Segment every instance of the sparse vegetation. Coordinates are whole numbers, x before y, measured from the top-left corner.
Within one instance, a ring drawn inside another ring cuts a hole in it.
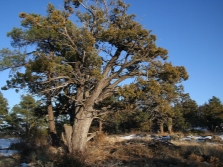
[[[21,151],[19,158],[17,156],[17,162],[27,162],[39,167],[88,167],[103,167],[118,166],[122,167],[149,166],[157,167],[162,166],[167,167],[171,166],[174,167],[183,166],[187,167],[194,166],[194,167],[203,165],[217,167],[223,166],[223,146],[218,143],[213,144],[209,144],[209,142],[204,142],[200,143],[191,141],[185,141],[173,140],[169,141],[149,140],[145,138],[140,139],[124,140],[119,137],[121,136],[114,135],[110,136],[105,134],[100,134],[87,143],[87,151],[83,152],[68,153],[60,147],[58,148],[53,147],[48,144],[45,144],[33,146],[24,142],[12,145],[12,147]]]

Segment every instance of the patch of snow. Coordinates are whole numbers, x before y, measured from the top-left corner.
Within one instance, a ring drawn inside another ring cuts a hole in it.
[[[172,138],[169,136],[156,136],[152,139],[156,140],[160,140],[163,141],[170,140]]]
[[[201,127],[195,127],[191,129],[196,130],[207,132],[209,130],[207,128]]]
[[[207,139],[212,139],[212,136],[187,136],[185,137],[180,139],[180,141],[189,141],[196,140],[197,142],[201,141],[205,141]]]
[[[182,141],[191,141],[192,140],[192,136],[187,136],[178,140]]]
[[[21,163],[21,167],[35,167],[30,164],[25,163]]]
[[[12,143],[16,143],[20,141],[18,138],[9,138],[7,139],[0,139],[0,155],[3,156],[10,156],[17,153],[19,152],[16,150],[12,150],[8,149]]]
[[[170,140],[172,138],[169,136],[161,136],[161,140]]]
[[[169,136],[153,136],[149,135],[145,136],[141,135],[131,134],[133,135],[123,136],[119,138],[126,140],[135,139],[142,139],[144,137],[148,138],[147,139],[162,140],[167,141],[165,140],[169,140],[172,138]]]
[[[153,140],[157,140],[164,141],[171,140],[171,136],[166,136],[150,135],[145,136],[138,134],[131,134],[131,135],[119,137],[124,140],[139,139],[145,138]],[[190,141],[203,142],[207,140],[208,139],[210,140],[214,137],[210,136],[197,136],[189,135],[191,136],[187,136],[183,138],[180,138],[179,141]],[[223,134],[221,135],[218,136],[223,140]]]
[[[205,139],[210,139],[211,141],[212,137],[213,136],[204,136]]]
[[[18,153],[18,151],[16,150],[0,150],[0,155],[3,156],[8,156],[6,157],[11,156],[14,154]]]
[[[7,139],[0,139],[0,149],[5,149],[9,148],[12,143],[16,143],[20,141],[18,138],[9,138]]]
[[[131,134],[133,135],[125,136],[121,137],[121,139],[130,140],[131,139],[135,139],[140,138],[142,137],[135,135],[137,134]]]
[[[192,136],[190,137],[194,140],[199,140],[203,137],[199,136]]]
[[[197,143],[198,142],[202,142],[206,140],[207,139],[212,139],[212,136],[197,136],[199,137],[195,137]]]

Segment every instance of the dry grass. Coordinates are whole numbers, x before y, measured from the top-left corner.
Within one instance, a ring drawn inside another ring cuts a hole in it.
[[[193,153],[189,155],[188,158],[189,160],[197,162],[201,162],[205,160],[201,157],[203,156],[199,156]]]
[[[86,166],[93,166],[97,167],[108,166],[130,166],[128,167],[137,166],[145,166],[150,164],[154,164],[156,166],[163,166],[171,164],[182,165],[183,161],[179,148],[174,146],[169,143],[164,144],[164,143],[148,141],[149,140],[129,140],[125,141],[118,137],[114,137],[108,138],[108,137],[101,141],[99,145],[95,145],[95,141],[88,143],[88,155],[89,155]],[[173,152],[173,150],[177,150]]]
[[[44,144],[34,148],[30,147],[30,145],[26,146],[24,142],[17,146],[18,149],[20,147],[25,148],[23,152],[24,156],[28,162],[35,162],[35,164],[49,167],[53,166],[56,167],[126,167],[147,167],[145,166],[154,167],[190,167],[194,167],[199,166],[203,167],[207,166],[216,167],[223,167],[223,146],[215,144],[201,143],[184,141],[180,141],[162,142],[153,140],[143,139],[125,140],[122,138],[115,136],[108,136],[105,134],[98,134],[92,141],[88,142],[87,148],[86,152],[82,153],[77,152],[72,154],[63,153],[59,150],[53,147]],[[179,136],[179,134],[171,134],[174,135]],[[218,140],[217,138],[214,140]]]
[[[85,165],[90,167],[124,166],[122,167],[151,166],[155,167],[162,166],[208,166],[219,167],[223,166],[223,146],[215,145],[209,145],[205,143],[187,142],[188,141],[179,142],[175,141],[171,142],[162,142],[151,140],[123,140],[122,138],[113,136],[109,137],[104,136],[102,140],[95,140],[88,143],[88,158]]]

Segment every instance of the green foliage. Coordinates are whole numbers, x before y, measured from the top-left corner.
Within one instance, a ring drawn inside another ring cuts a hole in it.
[[[119,89],[119,95],[123,97],[123,102],[130,106],[133,108],[140,108],[143,112],[140,113],[145,115],[140,118],[148,118],[147,119],[147,123],[142,119],[142,123],[141,127],[145,124],[147,128],[152,126],[152,122],[157,125],[157,124],[164,123],[168,126],[172,126],[172,122],[167,121],[180,115],[178,113],[171,109],[171,105],[178,100],[183,90],[183,86],[178,84],[189,77],[188,76],[184,67],[174,67],[169,63],[165,63],[160,70],[157,68],[156,70],[152,68],[147,72],[147,79],[139,77],[136,83],[133,83],[129,85],[123,86],[125,87]],[[152,78],[153,73],[157,73],[157,78]]]
[[[104,123],[103,131],[104,131],[110,134],[120,134],[124,133],[129,132],[134,129],[134,122],[132,120],[132,113],[129,111],[122,111],[118,112],[117,112],[111,115],[106,115],[104,119],[105,122]]]
[[[8,106],[8,102],[6,98],[4,98],[2,93],[0,91],[0,127],[1,131],[3,130],[6,125],[5,124],[5,120],[8,114],[8,108],[9,110]]]
[[[6,70],[7,69],[11,69],[12,71],[12,72],[17,70],[17,69],[25,64],[25,54],[24,54],[17,50],[12,51],[6,48],[4,48],[0,50],[0,71]]]
[[[21,98],[21,103],[20,101],[19,105],[15,105],[12,110],[14,112],[18,114],[26,115],[27,114],[32,112],[30,111],[33,111],[38,105],[38,104],[35,100],[31,95],[22,95]]]
[[[8,114],[8,102],[6,98],[4,98],[2,93],[0,91],[0,116]]]
[[[140,110],[138,110],[126,109],[121,111],[113,113],[114,114],[107,115],[103,117],[104,122],[103,125],[103,130],[108,133],[113,134],[118,134],[127,133],[132,131],[143,132],[149,132],[153,131],[153,124],[151,115],[149,112]]]
[[[20,119],[22,118],[18,117],[16,113],[10,112],[4,117],[5,124],[3,125],[5,126],[2,126],[3,133],[9,135],[24,135],[25,130],[21,127],[23,126],[20,126],[20,122],[21,123],[23,124],[23,122],[24,124],[23,119]]]
[[[199,106],[199,113],[201,121],[201,125],[203,126],[207,126],[210,130],[216,130],[216,126],[220,126],[220,125],[223,121],[223,105],[219,98],[218,98],[214,96],[210,99],[209,99],[208,103],[202,104],[204,105]]]
[[[6,116],[5,120],[8,124],[8,125],[7,129],[13,133],[18,135],[27,137],[31,138],[34,137],[40,133],[38,132],[46,128],[43,127],[46,126],[43,119],[38,118],[35,113],[35,110],[39,107],[40,103],[34,99],[31,95],[23,95],[22,94],[20,103],[16,105],[12,108],[12,112],[11,112]]]
[[[174,123],[176,125],[174,125],[177,130],[183,130],[183,131],[187,129],[199,126],[200,124],[198,112],[198,106],[196,102],[190,98],[189,94],[181,94],[179,99],[180,100],[176,102],[172,108],[172,109],[175,114]]]

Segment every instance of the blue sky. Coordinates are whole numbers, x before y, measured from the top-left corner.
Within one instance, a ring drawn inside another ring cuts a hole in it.
[[[157,45],[166,49],[169,51],[169,61],[171,61],[173,65],[180,66],[185,66],[189,74],[189,80],[183,83],[185,90],[185,92],[190,94],[191,98],[201,105],[206,102],[213,96],[220,98],[223,102],[223,37],[223,0],[139,0],[125,0],[125,2],[131,4],[128,13],[133,13],[137,15],[137,21],[141,23],[145,29],[151,30],[157,37]],[[0,19],[1,23],[0,30],[0,48],[10,48],[10,39],[6,37],[6,33],[10,31],[14,27],[20,27],[20,19],[17,15],[21,12],[45,14],[47,4],[50,2],[60,9],[63,7],[63,0],[53,0],[49,1],[43,0],[42,1],[36,0],[29,1],[25,0],[9,0],[5,1],[2,1],[0,7]],[[4,97],[8,99],[10,107],[20,102],[20,95],[24,92],[17,93],[13,90],[2,91]],[[8,77],[9,71],[0,72],[0,87],[4,86]]]

